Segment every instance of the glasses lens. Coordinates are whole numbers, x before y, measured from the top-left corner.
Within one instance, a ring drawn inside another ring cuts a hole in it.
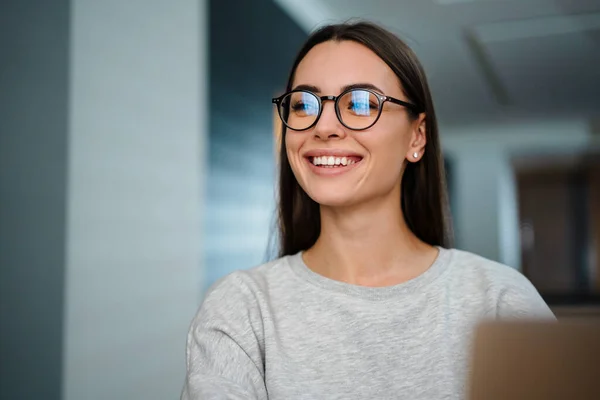
[[[319,115],[320,107],[319,99],[313,94],[309,92],[299,91],[290,93],[283,98],[280,104],[280,112],[283,120],[289,128],[296,130],[301,130],[309,128],[315,121]]]
[[[364,129],[370,127],[376,120],[379,114],[381,105],[378,97],[369,91],[357,89],[348,92],[339,99],[338,106],[341,119],[346,126],[352,129]]]

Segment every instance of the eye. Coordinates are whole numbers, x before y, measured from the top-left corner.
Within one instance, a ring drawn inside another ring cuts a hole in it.
[[[301,111],[305,110],[310,109],[310,105],[306,103],[299,101],[293,104],[292,105],[291,109],[295,111]]]
[[[344,106],[344,108],[349,113],[356,116],[369,116],[377,113],[379,109],[379,102],[376,96],[367,90],[352,90],[342,97],[341,102]]]
[[[362,101],[356,102],[351,101],[348,105],[348,109],[355,110],[364,110],[368,109],[373,110],[377,110],[379,106],[378,107],[378,103],[372,102],[373,101],[365,102]]]
[[[318,113],[318,104],[317,104],[313,102],[309,102],[297,101],[297,102],[291,104],[291,109],[295,114],[304,115],[314,115]]]
[[[300,92],[293,92],[285,99],[288,103],[290,112],[297,116],[305,116],[309,115],[313,116],[319,114],[319,101],[317,97],[311,93],[299,91]]]
[[[358,116],[370,116],[374,114],[377,114],[379,106],[377,102],[366,100],[361,100],[357,101],[351,100],[353,101],[349,101],[346,108],[350,114]]]

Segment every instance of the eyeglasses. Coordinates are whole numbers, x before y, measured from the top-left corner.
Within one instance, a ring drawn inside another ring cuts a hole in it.
[[[361,89],[353,88],[343,92],[338,96],[319,96],[312,92],[305,90],[294,90],[271,100],[278,108],[278,113],[285,126],[296,131],[303,131],[309,129],[315,125],[322,114],[324,101],[334,101],[336,115],[341,124],[350,130],[364,130],[373,126],[380,118],[384,103],[388,101],[405,107],[417,114],[421,111],[416,105],[381,94],[369,89]]]

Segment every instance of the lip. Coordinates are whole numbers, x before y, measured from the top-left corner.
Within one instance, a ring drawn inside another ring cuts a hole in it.
[[[315,157],[325,156],[342,157],[346,156],[347,157],[356,157],[365,158],[360,154],[349,150],[339,149],[313,149],[315,150],[310,150],[304,153],[303,156],[304,158]]]
[[[311,171],[317,175],[324,176],[337,176],[348,172],[359,166],[364,158],[361,154],[343,149],[317,149],[311,150],[303,154],[303,158],[308,165]],[[322,157],[320,156],[345,157],[360,157],[360,160],[352,164],[346,166],[332,167],[322,167],[314,165],[311,160],[312,157]]]

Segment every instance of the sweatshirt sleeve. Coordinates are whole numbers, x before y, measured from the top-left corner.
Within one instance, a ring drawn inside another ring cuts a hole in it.
[[[555,320],[556,318],[537,290],[529,280],[519,272],[514,271],[504,286],[500,293],[497,305],[497,315],[501,319]]]
[[[262,321],[256,298],[236,272],[214,285],[207,294],[197,314],[193,320],[187,337],[187,370],[186,379],[181,397],[182,400],[239,399],[268,399],[264,381],[264,364],[261,343],[265,343],[262,337]]]

